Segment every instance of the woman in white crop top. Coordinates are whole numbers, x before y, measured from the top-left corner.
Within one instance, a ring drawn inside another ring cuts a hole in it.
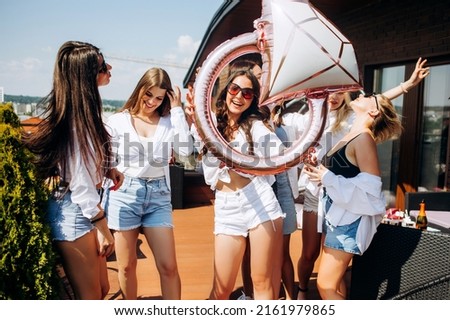
[[[179,86],[173,88],[168,74],[161,68],[152,68],[145,73],[120,112],[111,116],[107,122],[112,138],[112,148],[116,158],[117,168],[126,175],[123,185],[115,192],[107,192],[105,207],[108,217],[108,226],[114,231],[120,288],[125,299],[137,299],[137,285],[136,270],[137,264],[136,245],[141,229],[153,253],[161,281],[162,298],[172,300],[181,298],[181,283],[177,266],[173,229],[169,168],[172,151],[187,156],[193,151],[193,142],[181,103]]]
[[[275,180],[274,176],[257,176],[241,172],[228,166],[215,157],[200,144],[203,151],[202,165],[206,183],[215,191],[215,224],[214,228],[215,238],[214,279],[209,299],[228,299],[234,287],[246,245],[246,237],[250,236],[252,279],[255,299],[271,299],[275,297],[271,280],[273,272],[273,258],[276,243],[281,243],[284,216],[271,186]],[[256,156],[266,156],[270,153],[279,153],[283,145],[268,123],[269,114],[264,115],[258,107],[260,88],[258,80],[250,70],[240,70],[231,74],[225,87],[218,97],[215,116],[218,130],[231,146],[244,153],[252,153]],[[192,95],[187,96],[186,113],[193,115],[194,104]],[[268,142],[276,147],[265,148]],[[194,126],[193,133],[200,140]]]

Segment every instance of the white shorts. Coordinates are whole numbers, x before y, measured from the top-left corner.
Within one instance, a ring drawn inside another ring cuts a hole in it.
[[[312,212],[317,213],[318,211],[318,196],[313,195],[307,188],[305,190],[304,197],[303,212]]]
[[[221,234],[247,237],[248,231],[269,220],[273,221],[281,217],[286,217],[283,213],[272,188],[264,177],[253,177],[251,182],[241,190],[233,192],[226,192],[216,191],[214,208],[215,212],[215,221],[214,234]]]

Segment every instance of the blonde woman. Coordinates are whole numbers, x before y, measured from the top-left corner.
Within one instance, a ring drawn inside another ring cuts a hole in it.
[[[325,217],[323,225],[324,239],[322,256],[318,274],[317,285],[322,299],[345,299],[346,292],[344,278],[345,272],[354,254],[362,255],[368,247],[385,212],[385,200],[383,196],[376,144],[398,136],[402,131],[401,123],[390,100],[382,95],[361,95],[349,104],[355,113],[355,119],[351,129],[325,156],[321,165],[317,166],[305,163],[305,171],[311,181],[321,184],[324,196],[322,200]]]

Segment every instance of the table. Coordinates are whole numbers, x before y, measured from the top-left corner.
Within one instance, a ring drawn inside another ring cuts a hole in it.
[[[450,233],[450,211],[442,211],[426,210],[427,219],[429,223],[448,229]],[[418,210],[412,210],[409,212],[412,217],[417,217],[417,216],[419,212]]]
[[[349,299],[433,299],[446,300],[450,299],[450,234],[445,232],[432,232],[392,225],[380,224],[372,242],[366,252],[360,256],[354,256],[352,263],[352,271]]]

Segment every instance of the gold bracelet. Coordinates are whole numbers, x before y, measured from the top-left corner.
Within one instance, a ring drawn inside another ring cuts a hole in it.
[[[400,84],[401,90],[402,88],[403,93],[408,93],[408,91],[404,88],[404,84],[402,81]]]

